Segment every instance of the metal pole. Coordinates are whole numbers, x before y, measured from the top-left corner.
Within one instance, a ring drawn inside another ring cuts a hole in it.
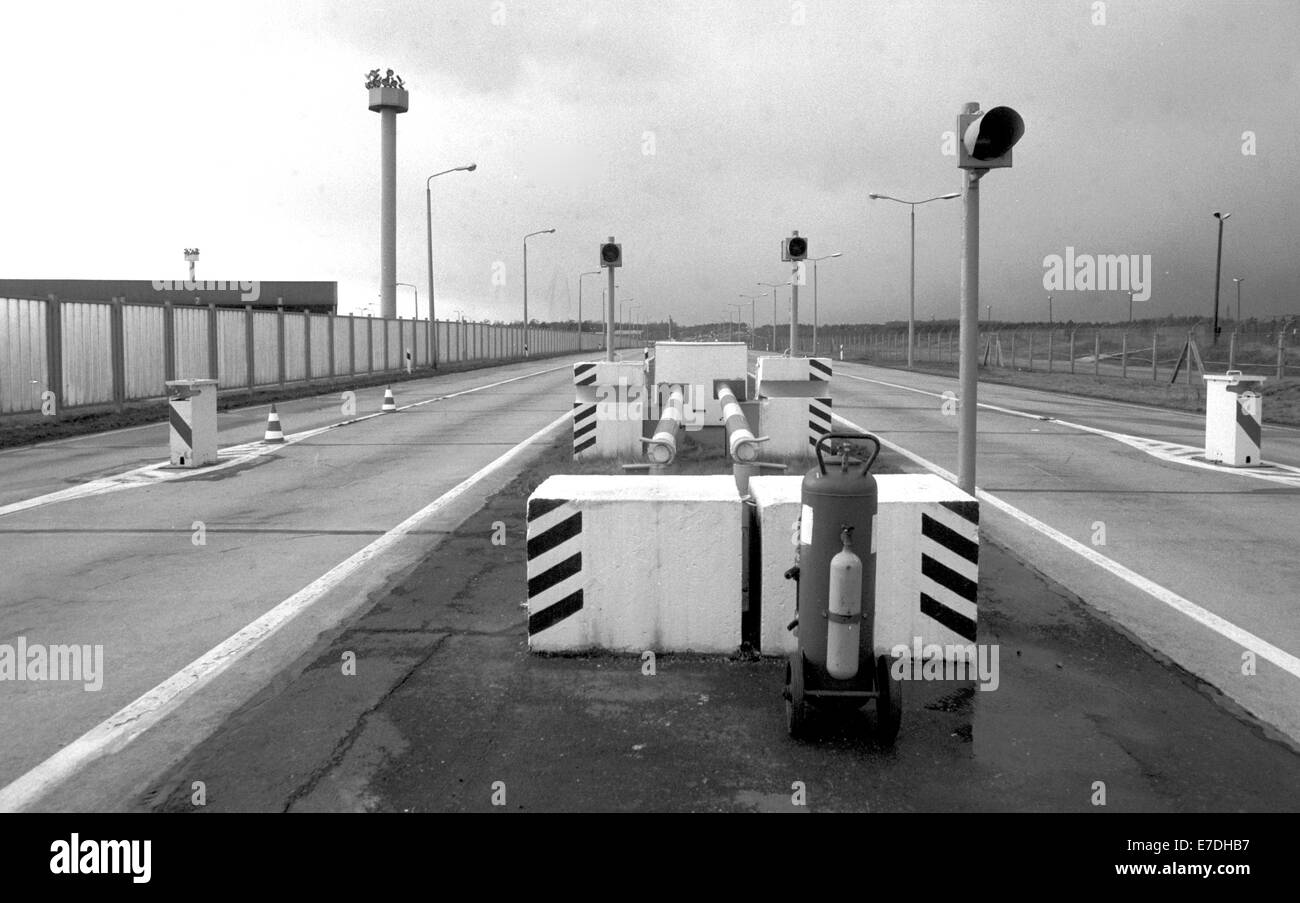
[[[431,189],[431,178],[426,183],[427,240],[428,284],[429,308],[429,320],[435,322],[435,333],[436,331],[436,321],[434,321],[434,279],[432,245]],[[432,350],[432,368],[436,370],[438,366],[436,341],[434,340]]]
[[[815,358],[818,352],[818,290],[817,261],[814,259],[814,310],[812,338],[812,354]]]
[[[960,396],[960,412],[958,436],[959,488],[973,496],[976,483],[976,454],[978,359],[979,203],[979,171],[965,169],[963,179],[963,203],[964,207],[961,288],[959,384]],[[967,103],[965,112],[972,113],[979,107]]]
[[[798,345],[798,284],[799,264],[795,263],[792,267],[790,319],[790,336],[789,352],[792,357],[797,353]]]
[[[1219,226],[1216,259],[1216,271],[1214,295],[1214,316],[1212,338],[1212,344],[1216,345],[1219,332],[1219,308],[1221,265],[1224,221],[1225,217],[1217,216]]]
[[[526,359],[529,355],[528,330],[528,291],[527,258],[527,235],[523,241],[523,291],[524,295],[523,314],[524,323],[523,328],[523,352]]]
[[[915,204],[910,204],[911,236],[911,248],[910,255],[911,259],[909,305],[908,336],[907,364],[908,368],[912,368],[914,363],[913,351],[914,341],[915,313]]]
[[[615,268],[607,266],[608,278],[606,316],[606,361],[611,362],[615,360],[614,348],[615,316]]]

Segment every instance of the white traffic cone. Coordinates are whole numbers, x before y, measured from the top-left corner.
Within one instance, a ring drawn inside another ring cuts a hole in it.
[[[397,408],[393,394],[390,387],[386,387],[382,408],[382,412],[396,412]]]
[[[270,444],[280,444],[285,442],[279,415],[273,403],[269,413],[267,426],[263,442]]]

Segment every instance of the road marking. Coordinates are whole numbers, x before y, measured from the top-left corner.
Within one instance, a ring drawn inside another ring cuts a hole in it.
[[[1259,468],[1237,468],[1218,465],[1203,459],[1204,448],[1168,442],[1103,429],[987,403],[978,403],[978,407],[1015,417],[1051,423],[1105,437],[1129,446],[1159,460],[1198,468],[1225,475],[1243,476],[1277,483],[1294,488],[1300,488],[1300,468],[1274,462],[1267,462]],[[945,394],[861,376],[841,374],[850,378],[937,398],[947,398]]]
[[[1053,540],[1109,573],[1238,645],[1273,663],[1296,678],[1300,678],[1300,659],[1295,656],[1107,557],[999,498],[977,487],[975,494],[978,499],[992,505],[1032,529]],[[956,475],[918,455],[873,432],[884,446],[956,485],[959,481]],[[837,414],[834,419],[852,429],[868,433],[864,428]]]
[[[204,476],[243,465],[297,443],[329,431],[383,416],[383,411],[364,415],[313,429],[287,435],[282,443],[264,445],[260,440],[219,450],[219,464],[203,468],[183,469],[172,468],[169,461],[144,466],[107,477],[102,477],[74,487],[0,506],[0,517],[61,502],[91,497],[138,487],[181,480],[200,475]],[[568,364],[509,378],[480,386],[407,404],[396,409],[401,411],[501,386],[513,382],[568,369]]]
[[[572,414],[568,411],[354,554],[275,607],[0,790],[0,812],[14,812],[28,807],[93,761],[121,749],[145,731],[153,727],[185,700],[224,672],[352,574],[365,567],[429,519],[491,475],[510,465],[533,445],[547,441],[569,423]]]

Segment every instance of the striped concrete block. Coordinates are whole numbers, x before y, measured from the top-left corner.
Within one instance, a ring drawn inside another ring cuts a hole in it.
[[[978,614],[977,597],[979,537],[978,530],[979,502],[936,475],[878,475],[878,507],[873,536],[876,565],[875,646],[886,651],[899,643],[911,649],[917,636],[922,644],[961,645],[975,642]],[[761,558],[753,563],[750,578],[751,594],[757,586],[760,609],[760,647],[763,654],[783,655],[795,649],[795,637],[785,628],[796,615],[796,586],[782,576],[794,562],[801,502],[802,476],[765,476],[750,478],[750,488],[755,504],[751,529],[758,529]]]
[[[629,460],[640,459],[642,449],[643,421],[648,405],[644,366],[638,362],[601,362],[577,362],[573,366],[574,392],[573,446],[575,459],[602,458]]]
[[[817,440],[831,430],[832,399],[828,397],[776,397],[760,399],[758,403],[759,416],[757,433],[768,438],[763,453],[778,456],[805,456],[812,455]]]
[[[742,518],[745,511],[732,476],[593,476],[561,475],[548,478],[528,500],[528,643],[533,651],[562,652],[600,649],[624,652],[661,651],[732,652],[739,646],[741,623]]]
[[[762,357],[758,361],[755,373],[755,391],[758,398],[797,397],[827,397],[831,395],[830,387],[832,372],[832,360],[827,358]]]

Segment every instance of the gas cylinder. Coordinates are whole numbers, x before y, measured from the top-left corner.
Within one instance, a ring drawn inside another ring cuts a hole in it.
[[[827,625],[827,672],[834,679],[847,680],[856,676],[859,665],[859,640],[862,605],[862,561],[851,548],[851,527],[845,527],[841,533],[842,549],[830,561]]]
[[[839,622],[855,636],[861,659],[853,663],[852,678],[872,683],[872,667],[862,668],[861,661],[873,662],[875,556],[872,535],[877,507],[877,484],[869,469],[879,452],[879,442],[873,435],[832,433],[820,437],[815,447],[817,466],[808,472],[802,481],[797,604],[799,645],[809,666],[832,680],[844,679],[829,673],[828,635],[832,622],[832,574],[838,573],[836,605],[841,609],[837,616],[853,610],[846,597],[856,582],[856,626]],[[857,579],[851,580],[850,567],[832,568],[832,561],[845,551],[844,537],[846,529],[854,547],[847,553],[858,560]],[[865,441],[875,446],[869,457],[844,453],[850,448]],[[833,442],[840,450],[840,461],[828,467],[823,454]],[[836,672],[846,673],[843,648],[837,652]],[[837,630],[837,642],[845,635]]]

